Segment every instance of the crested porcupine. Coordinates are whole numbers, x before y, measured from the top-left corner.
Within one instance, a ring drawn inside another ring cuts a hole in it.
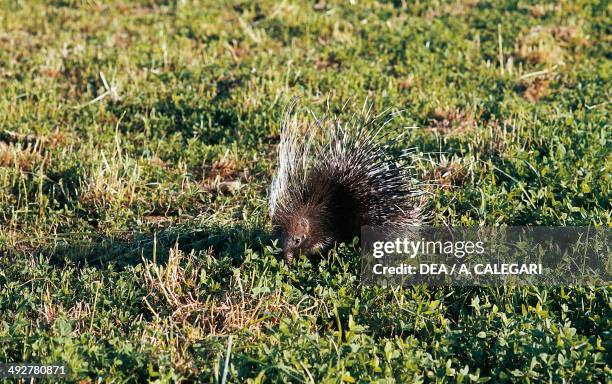
[[[423,197],[418,181],[413,175],[412,165],[405,153],[393,159],[382,140],[389,137],[382,131],[392,116],[387,113],[372,116],[370,107],[344,120],[335,115],[328,114],[318,119],[311,111],[310,118],[300,118],[295,112],[295,102],[286,109],[281,130],[279,149],[279,167],[271,183],[269,207],[274,228],[279,236],[285,260],[290,263],[295,255],[302,253],[308,255],[327,250],[336,242],[347,242],[360,235],[361,226],[393,228],[399,229],[420,224],[423,218]]]

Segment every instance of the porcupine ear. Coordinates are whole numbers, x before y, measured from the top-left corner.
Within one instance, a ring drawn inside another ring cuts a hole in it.
[[[309,167],[310,155],[310,150],[314,139],[316,127],[307,119],[302,119],[296,111],[298,101],[295,97],[286,107],[283,118],[280,135],[280,141],[278,151],[278,167],[271,184],[269,196],[269,203],[270,215],[273,217],[279,210],[286,209],[290,209],[291,196],[300,193],[305,183],[306,171]]]

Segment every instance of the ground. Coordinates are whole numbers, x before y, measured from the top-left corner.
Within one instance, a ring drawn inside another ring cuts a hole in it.
[[[351,244],[338,247],[317,264],[303,258],[289,267],[277,255],[266,203],[284,107],[294,98],[315,112],[359,109],[366,100],[375,111],[400,112],[387,129],[402,136],[395,148],[417,148],[416,172],[426,185],[434,225],[611,225],[611,163],[609,115],[611,65],[610,4],[605,1],[552,2],[420,1],[323,1],[315,2],[189,2],[7,1],[0,4],[0,341],[0,362],[66,362],[74,382],[108,381],[299,382],[610,382],[611,374],[612,325],[610,287],[361,287],[357,252]]]

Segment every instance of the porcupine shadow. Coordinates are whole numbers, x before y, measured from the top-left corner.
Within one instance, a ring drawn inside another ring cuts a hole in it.
[[[170,228],[147,232],[126,231],[113,233],[112,237],[94,234],[81,235],[80,239],[73,235],[60,239],[54,239],[54,244],[29,249],[13,250],[7,251],[5,255],[8,259],[22,255],[31,255],[48,257],[51,264],[60,267],[70,264],[81,267],[88,266],[97,267],[112,263],[120,269],[142,263],[143,259],[148,260],[153,260],[162,265],[167,262],[171,249],[175,248],[186,253],[210,250],[215,257],[224,257],[229,256],[233,265],[239,265],[242,261],[245,245],[255,252],[261,253],[267,245],[271,244],[272,235],[264,229],[250,228],[240,225],[235,225],[230,227],[214,226],[193,229],[181,228]]]

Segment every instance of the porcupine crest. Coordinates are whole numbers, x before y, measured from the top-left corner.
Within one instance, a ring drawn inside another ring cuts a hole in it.
[[[398,159],[391,158],[381,142],[387,136],[381,132],[393,116],[387,112],[374,116],[365,104],[360,114],[354,114],[346,120],[330,114],[317,118],[313,113],[309,119],[301,118],[295,113],[295,102],[287,108],[284,116],[279,148],[279,167],[271,185],[269,206],[273,224],[279,235],[285,259],[289,262],[299,253],[310,254],[325,250],[336,242],[349,241],[360,234],[361,226],[368,226],[400,229],[421,224],[422,220],[423,194],[405,153]]]

